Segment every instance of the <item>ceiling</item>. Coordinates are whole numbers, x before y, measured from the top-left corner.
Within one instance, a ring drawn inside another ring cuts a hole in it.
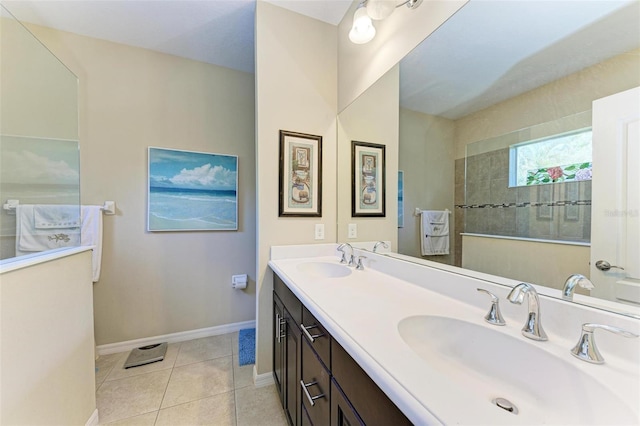
[[[595,0],[525,1],[521,0],[481,1],[472,0],[400,62],[400,99],[403,107],[433,115],[456,119],[541,86],[610,58],[640,47],[640,0]]]
[[[256,0],[65,0],[1,0],[3,4],[18,20],[86,36],[157,51],[247,72],[254,73],[254,32]],[[339,24],[353,0],[267,0],[271,3],[334,25]]]
[[[472,0],[400,63],[400,105],[406,108],[455,119],[585,68],[616,54],[640,47],[640,0],[572,0],[550,1],[502,0]],[[1,0],[3,5],[20,20],[83,35],[153,50],[247,72],[254,72],[254,33],[256,0]],[[353,0],[265,0],[274,4],[334,25],[340,23]],[[428,1],[420,7],[429,7]]]

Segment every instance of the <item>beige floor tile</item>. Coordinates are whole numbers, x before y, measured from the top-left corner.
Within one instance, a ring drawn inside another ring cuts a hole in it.
[[[237,355],[233,355],[233,360],[234,387],[236,389],[242,387],[249,386],[253,386],[253,370],[254,364],[239,366],[239,359]]]
[[[236,389],[235,393],[236,399],[237,426],[288,426],[276,389],[274,385],[257,388],[252,386]]]
[[[159,370],[170,369],[173,367],[180,349],[181,343],[177,343],[175,344],[169,344],[163,361],[156,362],[136,367],[125,369],[124,364],[129,355],[130,352],[126,352],[112,369],[106,379],[107,381],[114,380],[126,377],[129,377]]]
[[[105,381],[98,390],[96,396],[100,420],[105,423],[127,418],[157,410],[159,409],[172,370],[164,370],[116,380]]]
[[[233,376],[232,357],[228,356],[174,368],[162,404],[162,408],[166,408],[172,406],[208,397],[233,390]]]
[[[96,389],[102,384],[113,368],[125,354],[123,353],[116,353],[114,354],[102,355],[98,357],[95,363],[95,373]]]
[[[235,426],[235,408],[234,391],[225,393],[160,410],[156,424],[158,426],[199,425],[224,425]]]
[[[176,367],[198,362],[232,355],[231,334],[225,334],[183,342],[177,357],[175,364]]]
[[[231,343],[232,345],[232,353],[233,355],[237,355],[239,351],[239,332],[233,332],[235,333],[230,333],[232,341]]]
[[[149,413],[116,421],[108,424],[110,426],[152,426],[155,424],[158,413],[158,411],[154,411]]]

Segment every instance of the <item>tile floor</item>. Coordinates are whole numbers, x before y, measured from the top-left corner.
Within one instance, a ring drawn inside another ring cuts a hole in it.
[[[169,345],[163,361],[128,369],[122,368],[129,352],[100,356],[96,362],[96,394],[100,423],[114,425],[194,425],[283,426],[287,425],[274,384],[257,389],[253,384],[253,365],[238,366],[238,332],[193,340]]]

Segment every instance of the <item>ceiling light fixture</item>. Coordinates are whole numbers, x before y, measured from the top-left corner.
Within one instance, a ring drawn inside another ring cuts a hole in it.
[[[407,0],[399,4],[396,0],[362,0],[359,4],[355,12],[352,28],[349,33],[349,37],[352,42],[356,44],[362,44],[367,43],[373,39],[376,33],[372,20],[383,20],[390,16],[396,8],[406,5],[410,9],[416,9],[422,2],[422,0]]]
[[[358,6],[354,15],[352,28],[349,33],[349,39],[356,44],[362,44],[367,43],[374,38],[376,31],[365,7],[365,2],[363,1]]]

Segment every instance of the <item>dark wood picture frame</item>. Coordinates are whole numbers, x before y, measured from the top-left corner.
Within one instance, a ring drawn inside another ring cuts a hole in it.
[[[308,134],[289,131],[279,130],[280,139],[279,170],[279,217],[322,217],[322,136]]]
[[[371,143],[352,140],[352,217],[386,217],[386,168],[385,145]]]

